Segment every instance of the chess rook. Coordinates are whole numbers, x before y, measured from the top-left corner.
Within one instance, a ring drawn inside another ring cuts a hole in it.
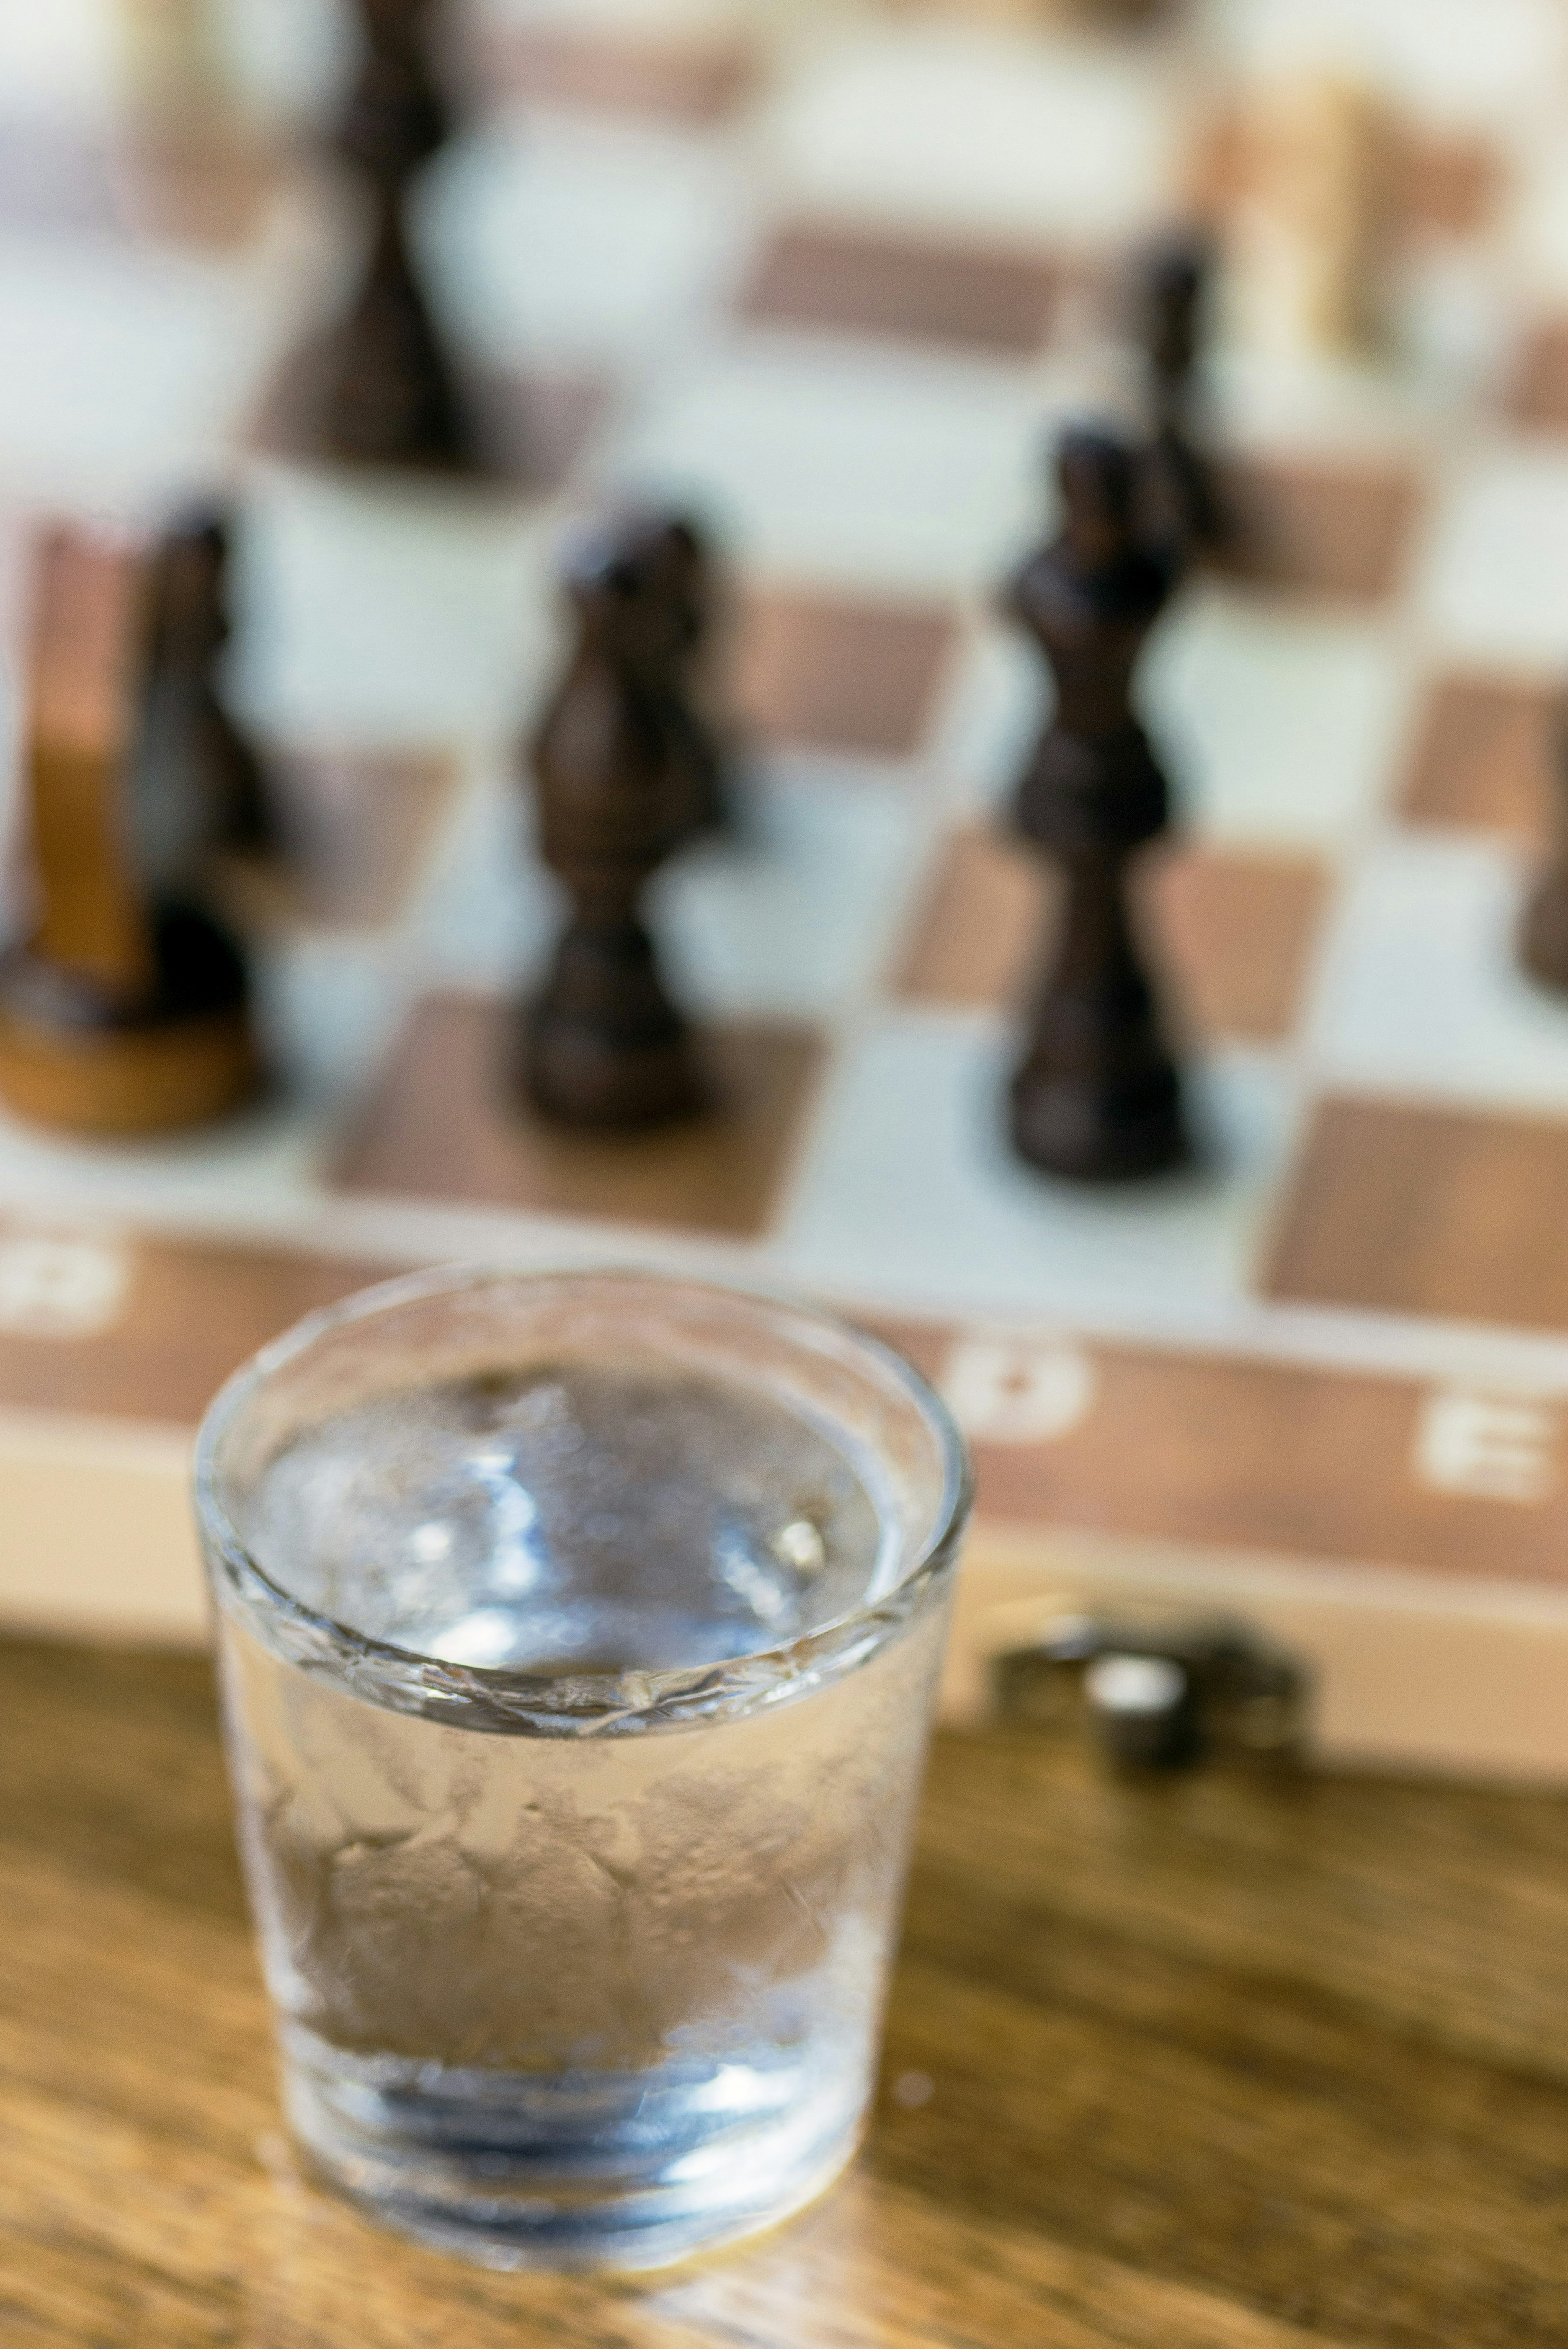
[[[174,892],[152,886],[140,867],[132,796],[148,616],[146,568],[131,548],[62,529],[38,553],[24,766],[25,832],[32,917],[26,936],[0,959],[0,1098],[24,1116],[68,1130],[100,1134],[160,1132],[218,1116],[244,1097],[258,1080],[243,962],[228,937],[196,906]]]
[[[1137,854],[1168,826],[1168,786],[1130,706],[1130,684],[1141,647],[1169,596],[1169,574],[1135,538],[1136,460],[1126,445],[1096,430],[1064,434],[1057,464],[1066,518],[1060,536],[1026,564],[1010,589],[1011,610],[1033,636],[1056,682],[1056,709],[1020,783],[1013,814],[1019,831],[1052,856],[1064,878],[1064,904],[1031,1019],[1028,1051],[1012,1083],[1012,1134],[1020,1154],[1045,1172],[1095,1182],[1136,1178],[1177,1165],[1189,1155],[1179,1075],[1164,1042],[1153,988],[1134,932],[1128,902],[1128,871]]]
[[[1258,87],[1250,96],[1236,131],[1238,181],[1227,229],[1228,257],[1238,328],[1243,339],[1283,356],[1366,354],[1386,346],[1390,329],[1390,266],[1397,229],[1397,142],[1387,106],[1371,88],[1340,73],[1304,66]]]
[[[337,135],[336,148],[368,189],[373,214],[369,257],[360,286],[346,315],[307,365],[312,382],[303,429],[313,455],[347,462],[462,472],[485,471],[477,427],[421,288],[409,241],[407,214],[411,184],[451,132],[449,112],[432,67],[430,28],[433,0],[357,0],[366,46],[362,68]]]
[[[670,681],[688,643],[691,551],[680,524],[638,522],[586,534],[570,552],[566,575],[579,633],[574,656],[533,744],[541,854],[570,894],[573,909],[545,988],[524,1016],[522,1081],[536,1109],[565,1123],[589,1127],[634,1128],[666,1123],[704,1109],[710,1095],[688,1025],[666,992],[639,906],[651,874],[699,828],[702,783],[687,730],[673,717]]]

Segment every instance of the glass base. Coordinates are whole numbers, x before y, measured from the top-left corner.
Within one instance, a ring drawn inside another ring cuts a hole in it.
[[[514,2075],[346,2054],[294,2026],[284,2045],[284,2100],[294,2135],[315,2174],[379,2223],[493,2268],[640,2271],[667,2265],[777,2225],[819,2196],[855,2154],[861,2132],[867,2083],[806,2068],[799,2062],[678,2062],[639,2074]]]

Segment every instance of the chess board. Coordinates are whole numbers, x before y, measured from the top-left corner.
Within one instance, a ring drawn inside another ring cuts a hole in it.
[[[1377,360],[1264,355],[1221,330],[1209,383],[1231,496],[1266,520],[1267,561],[1188,585],[1153,645],[1140,692],[1184,810],[1144,899],[1190,1068],[1202,1162],[1180,1176],[1107,1195],[1052,1183],[1008,1155],[1001,1105],[1052,884],[997,818],[1043,715],[1043,681],[994,612],[994,585],[1048,521],[1044,450],[1065,416],[1128,407],[1136,375],[1109,292],[1128,246],[1179,209],[1213,62],[1272,12],[1209,6],[1121,38],[795,0],[492,3],[464,21],[472,126],[425,189],[418,231],[455,342],[530,419],[532,488],[492,496],[310,471],[268,437],[278,369],[348,282],[358,221],[308,159],[307,119],[343,63],[325,0],[236,4],[223,19],[249,112],[223,140],[125,119],[108,0],[56,0],[0,24],[0,300],[14,360],[0,375],[0,625],[16,679],[36,528],[61,512],[143,523],[182,492],[233,485],[242,517],[231,697],[263,744],[296,855],[289,872],[219,876],[255,959],[272,1090],[229,1124],[155,1144],[82,1146],[0,1118],[0,1620],[85,1637],[199,1640],[204,1619],[183,1486],[193,1424],[220,1378],[296,1315],[391,1270],[461,1257],[523,1265],[631,1261],[813,1294],[890,1333],[940,1382],[975,1444],[981,1494],[948,1697],[958,1718],[982,1701],[986,1658],[1066,1604],[1220,1607],[1282,1634],[1316,1661],[1324,1754],[1504,1774],[1568,1774],[1568,1010],[1518,972],[1511,937],[1551,824],[1555,701],[1568,662],[1568,22],[1549,0],[1366,0],[1345,19],[1406,109],[1401,342]],[[688,500],[723,547],[734,589],[722,671],[744,767],[736,824],[662,877],[655,910],[674,981],[710,1036],[722,1104],[705,1122],[628,1142],[567,1136],[530,1121],[503,1081],[513,1018],[552,940],[559,905],[533,857],[516,744],[561,655],[551,553],[568,517],[624,492]]]

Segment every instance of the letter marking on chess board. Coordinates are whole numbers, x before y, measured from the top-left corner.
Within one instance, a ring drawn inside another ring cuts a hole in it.
[[[1417,1420],[1413,1465],[1418,1481],[1439,1492],[1532,1506],[1545,1501],[1557,1486],[1557,1413],[1551,1404],[1538,1400],[1449,1389],[1434,1392],[1425,1399]]]
[[[112,1327],[119,1317],[130,1284],[131,1263],[127,1249],[103,1238],[32,1232],[0,1233],[0,1332],[46,1338],[79,1339],[99,1335]]]
[[[940,1386],[965,1433],[977,1442],[1022,1445],[1052,1441],[1066,1434],[1085,1417],[1096,1398],[1097,1377],[1090,1357],[1069,1341],[974,1335],[958,1339],[948,1351],[940,1377]]]

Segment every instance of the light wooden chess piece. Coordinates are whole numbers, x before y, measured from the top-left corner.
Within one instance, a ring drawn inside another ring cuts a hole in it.
[[[532,744],[542,854],[570,893],[572,910],[546,983],[524,1017],[521,1070],[524,1089],[537,1110],[564,1123],[629,1130],[670,1122],[707,1108],[711,1094],[691,1030],[666,990],[639,908],[652,874],[701,826],[704,780],[670,694],[690,630],[691,546],[680,525],[656,519],[587,533],[571,549],[565,574],[579,632],[573,657]]]
[[[217,1117],[248,1095],[259,1079],[244,966],[233,943],[197,906],[149,889],[137,869],[130,803],[140,714],[148,618],[145,567],[133,548],[61,529],[39,549],[24,765],[25,843],[33,915],[26,938],[0,958],[0,1098],[25,1117],[77,1133],[103,1135],[158,1133]]]
[[[1262,87],[1247,101],[1232,130],[1235,181],[1227,231],[1236,323],[1244,340],[1283,352],[1345,354],[1374,350],[1386,339],[1390,243],[1395,226],[1397,142],[1388,112],[1377,98],[1344,74],[1314,68]]]
[[[117,0],[131,109],[142,119],[211,130],[214,118],[233,111],[236,102],[213,0]]]

